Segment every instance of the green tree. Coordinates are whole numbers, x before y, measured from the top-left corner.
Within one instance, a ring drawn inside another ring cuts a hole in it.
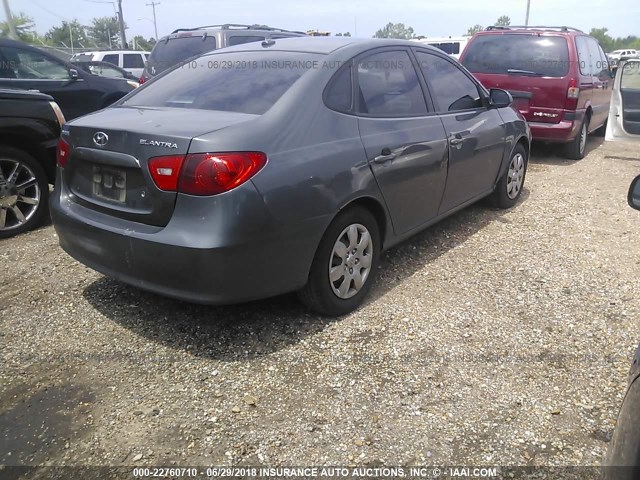
[[[410,39],[414,37],[414,29],[411,27],[405,27],[404,23],[399,23],[395,24],[390,21],[386,26],[376,32],[373,38],[385,38],[406,39]]]
[[[484,27],[481,25],[477,24],[468,29],[466,35],[471,36],[480,31],[484,30]]]
[[[615,42],[613,38],[608,34],[608,29],[603,27],[604,28],[592,28],[589,34],[598,40],[601,45],[606,52],[609,52],[615,49]]]
[[[149,38],[147,41],[142,35],[136,35],[131,42],[131,48],[137,48],[138,50],[151,51],[156,42],[155,38]]]
[[[15,28],[19,39],[24,42],[32,43],[38,40],[38,36],[34,29],[35,23],[34,25],[33,19],[22,12],[20,12],[16,15],[12,15]],[[10,31],[8,22],[6,21],[0,23],[0,37],[8,37]]]
[[[45,38],[54,46],[61,46],[71,47],[71,43],[73,40],[73,47],[79,47],[88,48],[91,44],[88,39],[86,32],[85,27],[76,20],[70,21],[72,22],[63,21],[61,25],[53,27],[45,34]]]
[[[511,24],[511,20],[510,17],[506,15],[502,15],[496,20],[495,25],[498,26],[508,26]]]
[[[91,40],[100,48],[111,48],[119,45],[120,36],[119,35],[119,24],[116,17],[105,16],[105,17],[92,18],[90,26],[87,26],[86,31],[89,38]]]

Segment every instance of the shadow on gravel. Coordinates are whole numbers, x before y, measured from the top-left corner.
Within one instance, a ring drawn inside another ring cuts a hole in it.
[[[555,165],[564,166],[570,166],[575,164],[580,161],[567,159],[563,155],[563,145],[539,142],[533,141],[531,149],[531,156],[530,161],[535,164]],[[605,142],[603,137],[590,136],[587,143],[585,156],[602,146]]]
[[[170,299],[132,287],[107,277],[103,277],[86,287],[83,294],[87,301],[103,315],[139,335],[177,350],[188,351],[197,356],[216,358],[223,361],[244,361],[278,351],[312,336],[339,319],[324,317],[308,312],[293,293],[265,300],[238,305],[219,307],[197,305]],[[373,287],[367,303],[381,299],[384,295],[443,254],[456,247],[489,224],[496,221],[509,222],[502,218],[505,211],[485,207],[481,203],[470,207],[437,224],[388,251],[382,256],[376,282]],[[521,202],[526,201],[529,191],[524,187]]]

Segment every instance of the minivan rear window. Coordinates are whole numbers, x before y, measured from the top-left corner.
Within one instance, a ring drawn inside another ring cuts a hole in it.
[[[263,114],[307,71],[317,67],[322,54],[274,51],[270,52],[239,52],[204,55],[156,79],[153,83],[134,92],[122,105],[137,107],[168,107],[201,109],[256,114]]]
[[[170,38],[167,40],[162,40],[156,44],[152,51],[148,61],[150,73],[156,75],[190,58],[217,49],[215,36],[199,36],[187,36]]]
[[[501,34],[499,35],[479,35],[468,44],[462,63],[470,72],[485,74],[516,74],[555,77],[562,77],[568,74],[569,68],[569,55],[566,37],[556,36],[543,36],[524,34]]]

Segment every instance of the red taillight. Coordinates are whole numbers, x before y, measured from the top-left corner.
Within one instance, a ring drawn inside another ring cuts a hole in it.
[[[230,190],[244,183],[262,169],[267,162],[266,154],[259,152],[235,152],[233,153],[217,153],[191,154],[187,156],[179,179],[178,190],[182,193],[205,196],[219,194]]]
[[[184,155],[178,155],[174,156],[168,156],[156,157],[149,159],[148,166],[151,175],[156,185],[160,190],[169,191],[176,191],[177,189],[180,170],[185,157]]]
[[[571,78],[573,79],[570,79],[568,88],[567,97],[571,99],[577,99],[579,96],[580,89],[577,81],[575,78]]]
[[[64,168],[68,165],[67,164],[71,149],[70,146],[64,139],[60,138],[57,145],[57,163],[59,167]]]
[[[142,76],[140,76],[139,80],[139,84],[141,85],[145,83],[146,79],[143,74]]]

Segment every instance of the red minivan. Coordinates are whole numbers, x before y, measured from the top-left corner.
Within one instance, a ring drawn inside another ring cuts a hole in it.
[[[529,123],[534,140],[564,144],[565,154],[568,158],[579,160],[584,157],[588,133],[604,134],[610,104],[612,80],[607,57],[596,39],[576,29],[567,27],[488,27],[485,31],[479,32],[470,40],[461,56],[460,61],[486,88],[501,88],[509,91],[514,99],[514,105],[523,115]]]

